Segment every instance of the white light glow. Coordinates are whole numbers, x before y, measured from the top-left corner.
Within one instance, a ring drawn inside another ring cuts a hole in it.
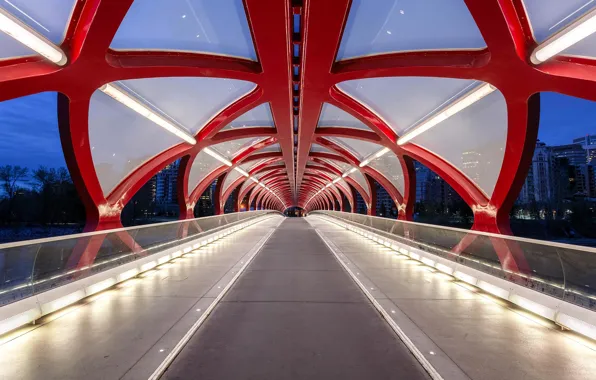
[[[556,321],[562,325],[574,331],[591,338],[596,340],[596,326],[590,324],[560,312],[557,316]]]
[[[90,286],[86,288],[86,291],[87,295],[91,295],[97,293],[110,287],[116,284],[116,279],[112,278],[111,278],[104,280]]]
[[[447,106],[437,113],[411,128],[401,137],[397,141],[398,145],[403,145],[417,136],[425,132],[459,112],[480,100],[494,91],[496,88],[488,83],[484,83],[468,92],[453,103]]]
[[[470,284],[472,285],[476,285],[478,281],[478,279],[472,276],[462,272],[456,271],[453,276],[460,280]]]
[[[543,305],[537,303],[529,300],[518,295],[514,294],[510,296],[509,300],[513,303],[531,312],[553,321],[555,318],[556,311]]]
[[[491,294],[504,299],[508,299],[510,294],[508,290],[502,288],[484,281],[478,281],[477,286],[487,292]]]
[[[249,179],[255,183],[259,183],[258,179],[257,179],[253,177],[249,177]]]
[[[216,152],[208,148],[204,148],[203,151],[219,161],[226,165],[231,167],[234,164]]]
[[[124,91],[114,84],[106,84],[100,88],[101,91],[132,110],[175,135],[189,143],[195,146],[196,140],[192,135],[182,128],[176,125],[162,116],[156,113],[148,107]]]
[[[579,18],[570,25],[554,35],[536,48],[531,56],[532,63],[537,64],[544,62],[560,53],[566,49],[586,38],[596,32],[596,9]]]
[[[364,160],[359,164],[359,167],[363,167],[367,165],[374,160],[381,157],[385,154],[391,150],[388,148],[384,148],[379,151],[371,155]]]
[[[0,7],[0,30],[13,38],[59,66],[64,66],[67,62],[67,58],[63,51],[37,32],[32,29],[5,10]]]
[[[15,329],[20,327],[28,323],[32,322],[40,316],[39,309],[35,308],[14,316],[10,318],[0,321],[0,335],[4,334]]]
[[[238,167],[233,168],[242,175],[246,177],[249,177],[249,174],[245,171],[242,169]]]

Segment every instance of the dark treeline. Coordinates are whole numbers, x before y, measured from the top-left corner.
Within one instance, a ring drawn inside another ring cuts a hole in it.
[[[49,168],[42,166],[33,170],[18,166],[5,165],[0,167],[0,226],[4,228],[60,226],[68,227],[67,233],[73,233],[81,230],[85,220],[85,211],[74,185],[66,168]],[[60,231],[53,231],[52,235],[60,234]],[[42,236],[25,236],[25,238],[33,238]],[[29,235],[39,233],[30,231]]]

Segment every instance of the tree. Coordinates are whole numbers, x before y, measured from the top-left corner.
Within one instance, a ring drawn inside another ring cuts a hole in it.
[[[20,187],[19,182],[27,177],[28,169],[18,166],[5,165],[5,166],[0,167],[0,182],[2,183],[2,187],[8,199],[14,199],[15,196]]]
[[[7,214],[6,219],[9,223],[14,217],[14,200],[20,188],[21,188],[19,182],[25,179],[28,173],[28,169],[18,166],[5,165],[0,167],[0,181],[7,200],[7,205],[6,210]]]

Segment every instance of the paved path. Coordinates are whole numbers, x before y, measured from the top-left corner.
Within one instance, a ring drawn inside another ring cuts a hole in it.
[[[428,379],[427,374],[372,306],[307,222],[298,218],[289,218],[283,222],[234,286],[164,374],[165,379],[343,379]]]

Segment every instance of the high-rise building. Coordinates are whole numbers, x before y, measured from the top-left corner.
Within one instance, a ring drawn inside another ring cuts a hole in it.
[[[177,183],[178,171],[181,160],[177,160],[168,165],[156,175],[156,204],[177,204]]]
[[[376,215],[379,216],[391,218],[392,217],[396,217],[397,211],[394,201],[384,187],[377,183],[376,184]]]
[[[569,160],[569,164],[574,166],[584,164],[587,162],[587,158],[586,151],[581,143],[575,143],[571,144],[553,146],[549,147],[551,153],[553,157],[564,157]]]
[[[586,163],[589,164],[593,163],[596,164],[596,135],[587,135],[582,137],[573,139],[573,144],[581,144],[586,153]]]

